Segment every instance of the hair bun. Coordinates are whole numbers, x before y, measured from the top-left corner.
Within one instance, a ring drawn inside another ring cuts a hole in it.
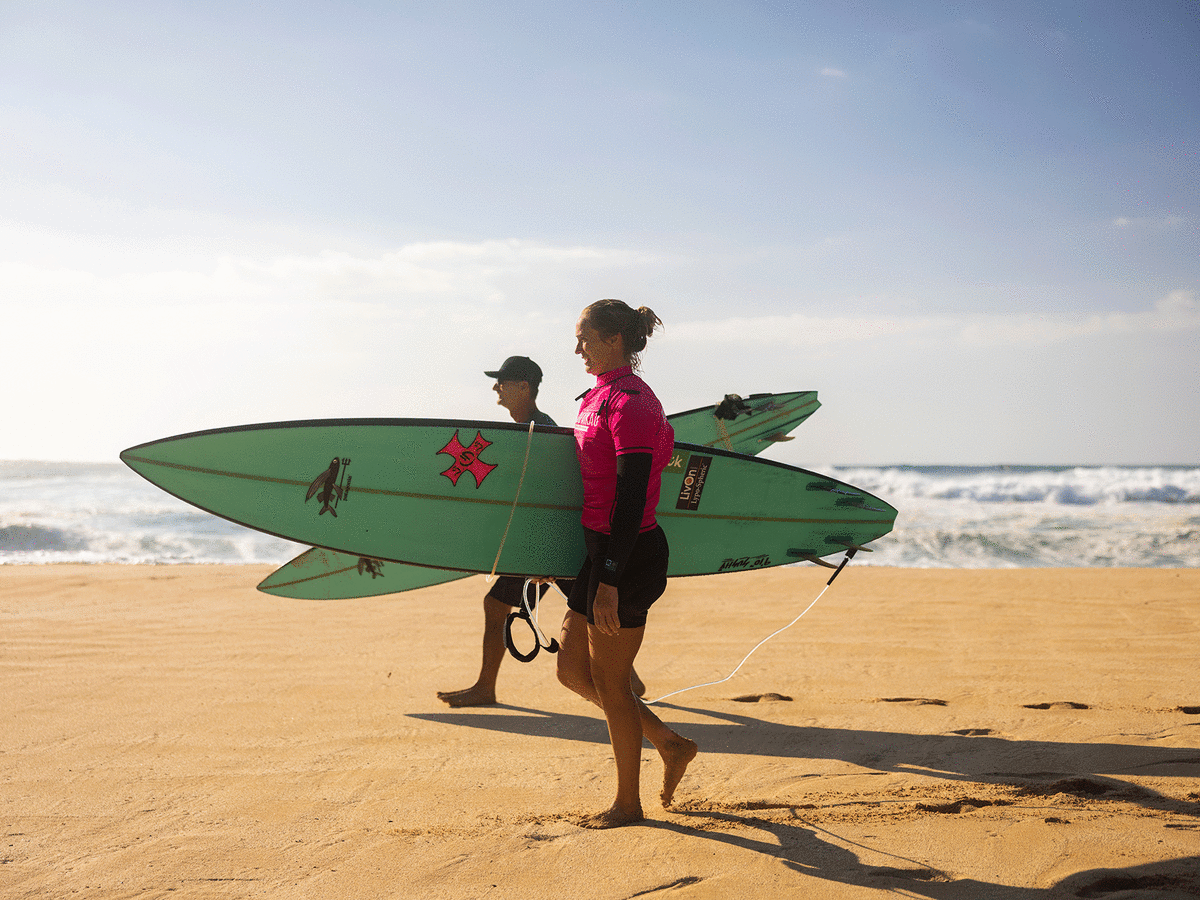
[[[662,321],[650,308],[642,306],[635,310],[622,301],[610,298],[594,302],[584,310],[583,319],[606,338],[619,333],[622,337],[624,350],[629,356],[632,365],[637,368],[639,361],[637,354],[645,348],[649,336],[662,327]]]
[[[661,320],[649,307],[643,306],[636,309],[644,328],[644,333],[647,338],[653,334],[656,328],[660,329],[664,326]]]

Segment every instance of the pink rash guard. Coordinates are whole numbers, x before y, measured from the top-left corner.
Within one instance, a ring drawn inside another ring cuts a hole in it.
[[[651,475],[639,533],[656,527],[655,510],[659,500],[662,471],[670,460],[674,442],[674,431],[664,414],[662,406],[647,384],[628,365],[597,376],[597,385],[584,396],[574,428],[574,432],[584,487],[582,522],[585,528],[610,534],[610,520],[616,495],[618,456],[631,453],[647,453],[652,455]]]

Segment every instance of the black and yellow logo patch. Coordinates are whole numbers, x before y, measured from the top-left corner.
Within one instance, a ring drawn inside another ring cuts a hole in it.
[[[699,507],[703,490],[706,483],[712,460],[712,456],[703,456],[691,455],[685,467],[683,482],[678,495],[676,509],[695,511]]]

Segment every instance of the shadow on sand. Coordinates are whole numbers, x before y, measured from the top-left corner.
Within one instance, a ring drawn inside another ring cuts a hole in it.
[[[796,815],[793,821],[780,822],[751,815],[707,812],[691,814],[709,820],[724,820],[725,829],[694,828],[677,821],[654,821],[647,826],[725,844],[778,859],[792,871],[814,878],[937,900],[1035,900],[1076,897],[1081,898],[1181,898],[1200,897],[1200,856],[1166,860],[1120,869],[1094,869],[1073,874],[1047,888],[1016,887],[967,878],[959,879],[909,858],[893,855],[889,865],[863,865],[851,847],[860,847],[878,857],[881,849],[856,842]],[[762,835],[761,840],[744,832],[758,830]]]
[[[1175,815],[1200,816],[1200,803],[1180,801],[1120,780],[1117,776],[1195,776],[1200,774],[1200,749],[1116,744],[1016,740],[976,734],[919,734],[789,725],[731,713],[662,704],[657,711],[677,710],[708,717],[712,722],[691,722],[679,728],[705,751],[799,760],[836,760],[877,772],[908,773],[958,782],[1013,787],[1036,792],[1043,788],[1090,797],[1119,800]],[[687,808],[672,810],[674,820],[646,822],[646,826],[728,844],[774,857],[795,871],[813,877],[942,900],[1020,900],[1057,897],[1103,898],[1109,896],[1200,897],[1200,857],[1167,860],[1123,869],[1098,869],[1077,873],[1048,888],[1021,888],[952,877],[914,860],[896,856],[894,866],[863,866],[848,845],[882,853],[804,819],[799,808],[774,809],[772,818],[739,811]],[[414,718],[451,727],[470,727],[536,738],[556,738],[607,745],[609,736],[602,718],[499,705],[485,709],[410,715]],[[762,832],[761,840],[745,832]]]
[[[1095,797],[1120,790],[1122,798],[1156,808],[1200,816],[1200,804],[1183,804],[1117,779],[1112,776],[1200,777],[1200,749],[1089,742],[1083,743],[1019,740],[998,737],[951,734],[917,734],[782,724],[743,715],[660,703],[658,711],[673,709],[708,717],[715,721],[685,724],[679,730],[698,743],[702,751],[803,760],[839,760],[868,770],[921,775],[953,781],[1015,786],[1036,782],[1082,779],[1073,792]],[[410,715],[414,718],[456,727],[472,727],[513,734],[607,744],[608,735],[602,718],[550,712],[528,708],[499,705],[480,710]]]

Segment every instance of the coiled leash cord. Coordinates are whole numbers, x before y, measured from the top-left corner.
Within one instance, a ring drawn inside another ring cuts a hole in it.
[[[655,704],[672,696],[703,687],[719,685],[733,678],[753,653],[770,640],[789,628],[802,618],[821,598],[857,551],[858,547],[847,549],[846,555],[836,570],[830,577],[822,591],[811,602],[805,609],[790,622],[769,635],[756,644],[728,676],[720,680],[691,686],[674,691],[649,701],[645,701],[647,705]]]
[[[537,612],[541,595],[540,586],[533,583],[531,579],[526,579],[522,591],[522,604],[518,609],[508,615],[505,624],[505,645],[509,652],[518,660],[525,662],[533,660],[541,649],[545,649],[550,653],[558,653],[559,645],[556,639],[547,640],[538,623]],[[512,633],[513,624],[518,619],[526,621],[533,633],[535,641],[533,649],[527,655],[516,648]],[[533,585],[533,595],[531,601],[529,588]]]

